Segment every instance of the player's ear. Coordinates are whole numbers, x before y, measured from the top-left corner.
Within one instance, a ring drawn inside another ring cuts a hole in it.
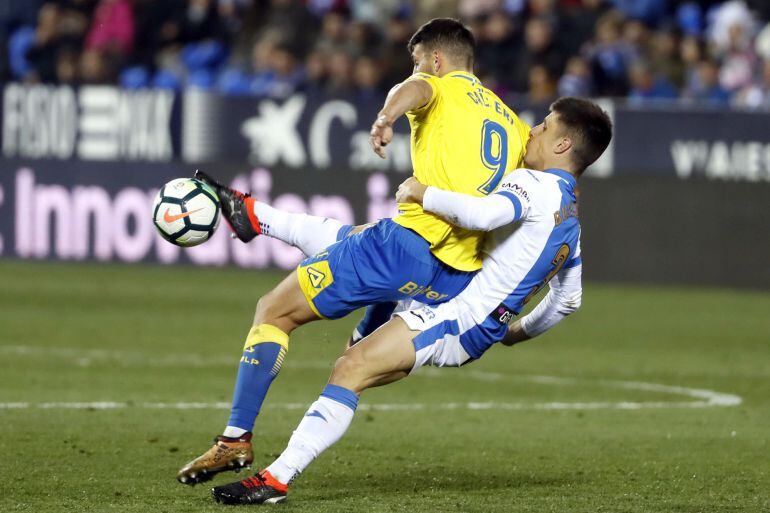
[[[563,136],[557,140],[554,146],[554,153],[559,154],[564,154],[572,148],[572,140],[567,136]]]
[[[439,75],[438,74],[441,68],[443,59],[441,55],[438,50],[433,50],[431,55],[432,61],[433,70],[435,75]]]

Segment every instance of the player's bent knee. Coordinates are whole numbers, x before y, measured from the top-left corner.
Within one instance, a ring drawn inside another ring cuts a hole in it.
[[[348,379],[353,378],[355,375],[360,373],[360,370],[363,360],[355,356],[352,351],[345,351],[347,352],[337,359],[334,366],[332,375],[339,378]]]
[[[319,319],[319,317],[310,306],[299,285],[296,273],[292,273],[276,287],[258,300],[253,324],[271,324],[288,333],[300,326]]]
[[[267,316],[273,306],[274,301],[269,292],[268,294],[259,298],[257,302],[255,314],[255,318],[262,318]]]
[[[275,300],[269,294],[260,298],[257,303],[254,320],[255,325],[266,323],[267,324],[274,324],[279,316],[275,307]]]
[[[360,352],[349,350],[336,360],[329,383],[343,386],[356,392],[360,392],[364,387],[368,377],[364,359],[360,356]]]
[[[274,290],[259,299],[257,303],[254,320],[254,325],[263,324],[268,324],[275,325],[286,331],[291,331],[293,323],[291,319],[294,312],[292,308],[282,296]]]

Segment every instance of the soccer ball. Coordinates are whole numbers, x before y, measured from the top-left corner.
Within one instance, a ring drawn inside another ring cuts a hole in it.
[[[164,185],[157,194],[153,206],[153,221],[161,236],[173,244],[184,247],[191,247],[202,243],[209,239],[218,226],[220,218],[220,203],[218,197],[212,188],[199,180],[188,178],[177,178]]]

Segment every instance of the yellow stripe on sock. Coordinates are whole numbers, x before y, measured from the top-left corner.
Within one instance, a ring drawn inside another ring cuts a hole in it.
[[[269,342],[276,343],[282,346],[282,352],[288,351],[289,340],[289,336],[277,327],[267,324],[260,324],[252,327],[248,335],[244,346],[244,350],[248,349],[258,344]]]
[[[282,347],[279,352],[279,354],[273,367],[270,371],[273,376],[276,376],[280,370],[284,360],[287,351],[286,348]]]

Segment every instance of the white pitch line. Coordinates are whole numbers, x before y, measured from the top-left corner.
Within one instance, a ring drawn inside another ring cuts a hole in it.
[[[440,410],[464,409],[471,410],[593,410],[602,409],[625,410],[680,408],[728,407],[740,405],[743,401],[740,396],[710,390],[643,382],[619,380],[597,380],[537,375],[514,375],[470,369],[462,370],[463,377],[489,382],[508,381],[523,381],[542,385],[573,386],[584,384],[629,390],[684,396],[695,400],[689,401],[545,402],[541,403],[499,402],[440,403],[432,404],[419,403],[361,404],[358,409],[375,411]],[[77,365],[84,366],[107,361],[119,362],[125,365],[141,365],[165,367],[208,367],[218,365],[234,366],[234,358],[212,358],[194,354],[169,354],[148,358],[146,354],[138,352],[84,349],[22,345],[1,345],[0,353],[28,356],[34,356],[43,353],[70,359]],[[25,409],[56,409],[101,410],[129,408],[190,410],[195,409],[230,409],[230,403],[182,402],[131,403],[125,402],[102,401],[98,402],[46,402],[40,403],[18,402],[0,402],[0,410]],[[295,361],[289,362],[289,367],[328,370],[332,363]],[[416,376],[435,378],[455,375],[444,370],[428,367],[421,370]],[[295,410],[305,409],[309,406],[303,403],[274,404],[267,407]]]
[[[707,400],[689,401],[666,401],[570,402],[551,402],[535,403],[513,402],[495,402],[401,403],[360,404],[359,410],[370,411],[466,410],[601,410],[629,410],[682,408],[689,409],[715,407],[728,407],[740,405],[742,400],[739,396],[707,390],[640,382],[622,381],[602,381],[603,384],[634,390],[647,390],[657,392],[678,394]],[[205,409],[228,410],[231,405],[226,402],[152,402],[137,403],[101,401],[99,402],[46,402],[42,403],[14,402],[0,403],[0,410],[35,409],[109,410],[131,408],[181,410],[198,410]],[[310,405],[303,403],[280,403],[267,406],[269,408],[292,410],[306,410]],[[572,385],[581,381],[576,379],[553,377],[553,382]],[[542,381],[543,376],[531,376],[535,382]]]
[[[208,356],[192,353],[171,353],[152,355],[137,351],[97,349],[83,349],[67,347],[47,347],[30,345],[14,344],[12,345],[0,345],[0,354],[34,357],[43,355],[65,360],[79,367],[89,367],[106,363],[111,363],[121,367],[160,367],[205,368],[225,366],[235,368],[239,357],[238,347],[233,348],[233,356]],[[330,370],[334,361],[324,362],[291,362],[290,366],[297,367]]]
[[[518,410],[626,410],[688,408],[703,408],[726,405],[706,401],[678,402],[622,402],[557,402],[535,403],[507,402],[427,403],[398,403],[362,404],[357,408],[362,411],[411,411],[434,410],[494,410],[503,411]],[[107,401],[91,402],[0,403],[0,410],[38,409],[99,410],[109,410],[138,408],[143,409],[187,410],[228,410],[231,403],[219,402],[206,403],[202,402],[172,402],[134,403]],[[308,408],[310,404],[289,403],[266,406],[267,409],[304,410]]]
[[[512,376],[500,373],[472,370],[466,370],[462,375],[483,381],[490,381],[515,380],[547,385],[570,386],[585,384],[592,384],[611,388],[680,395],[702,401],[676,402],[617,402],[609,403],[599,402],[577,403],[565,403],[579,406],[574,408],[562,407],[563,403],[543,403],[534,409],[589,409],[610,408],[602,405],[611,404],[613,409],[638,409],[651,407],[637,405],[673,404],[677,407],[688,407],[693,408],[723,406],[736,406],[742,404],[742,398],[737,395],[719,392],[710,390],[643,382],[620,380],[595,380],[539,375]],[[423,375],[434,377],[447,375],[436,368],[423,368],[420,372],[426,371]]]

